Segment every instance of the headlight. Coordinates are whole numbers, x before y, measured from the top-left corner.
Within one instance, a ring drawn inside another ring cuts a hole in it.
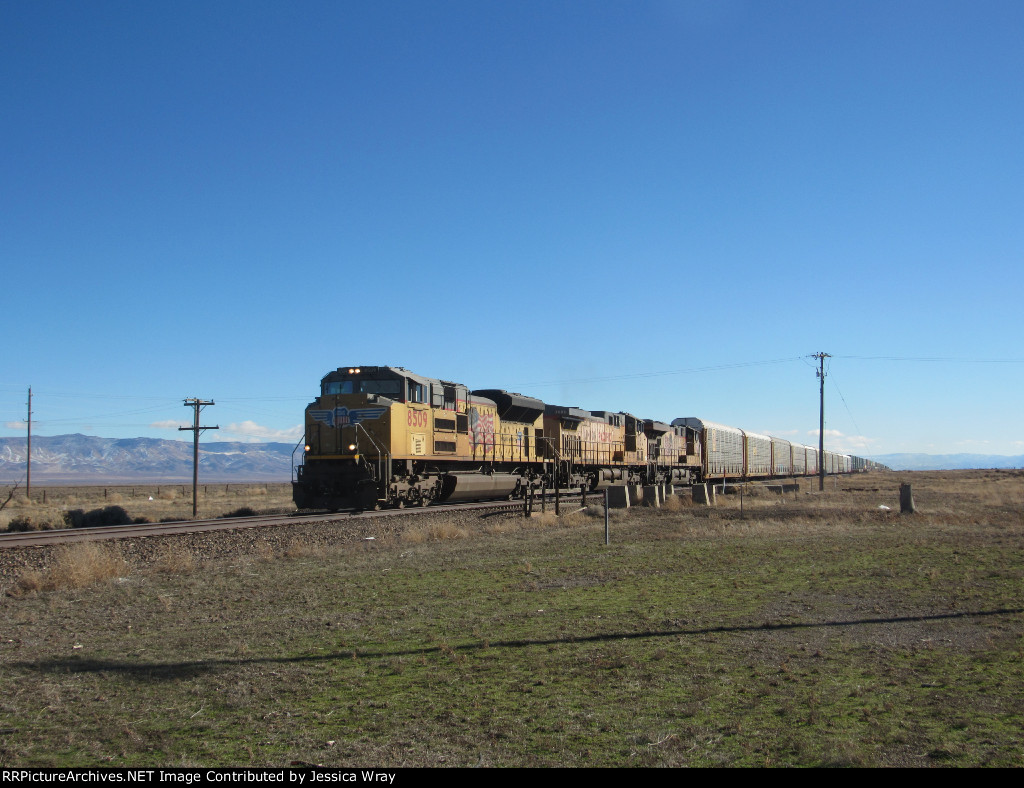
[[[348,447],[349,451],[355,451],[357,447],[355,444],[350,444]]]

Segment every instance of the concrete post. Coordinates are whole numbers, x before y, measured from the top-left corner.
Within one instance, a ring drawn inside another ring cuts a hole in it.
[[[711,505],[711,497],[712,493],[709,490],[709,485],[705,483],[703,484],[696,484],[692,486],[692,499],[694,503],[701,505]]]
[[[660,489],[656,484],[642,487],[643,501],[643,505],[660,509]]]
[[[615,508],[628,508],[630,505],[630,499],[626,486],[615,485],[607,488],[607,494],[608,506]]]
[[[912,493],[912,485],[907,483],[901,483],[900,488],[900,507],[901,513],[910,514],[917,512]]]
[[[605,545],[610,545],[609,508],[609,495],[608,488],[605,488],[604,493],[604,511],[605,533]]]

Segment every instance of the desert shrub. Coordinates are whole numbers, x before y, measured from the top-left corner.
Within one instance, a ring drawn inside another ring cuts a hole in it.
[[[221,515],[219,519],[238,517],[250,517],[257,516],[258,513],[250,507],[242,507],[231,512]]]
[[[51,580],[56,587],[80,587],[107,580],[126,574],[128,570],[123,559],[115,548],[93,542],[84,542],[61,551],[50,573]]]
[[[551,511],[547,511],[539,513],[535,511],[532,517],[523,519],[521,527],[528,530],[535,530],[544,528],[557,526],[561,524],[562,520]]]
[[[64,520],[67,526],[73,528],[84,528],[117,525],[128,525],[133,523],[131,516],[120,506],[114,505],[87,511],[80,509],[70,510],[64,514]]]
[[[60,549],[53,565],[46,571],[31,570],[24,573],[17,582],[15,589],[15,595],[38,591],[46,591],[64,588],[77,588],[109,580],[127,574],[127,566],[118,551],[114,548],[92,542],[86,542]]]
[[[21,574],[12,588],[7,591],[8,595],[16,597],[43,590],[45,583],[45,578],[42,572],[35,570],[26,570]]]
[[[669,511],[678,511],[693,504],[692,503],[689,498],[684,498],[678,495],[669,495],[662,504],[662,508]]]
[[[180,545],[176,542],[168,542],[160,547],[153,565],[154,570],[161,573],[174,574],[181,574],[193,571],[196,564],[195,556],[188,548]]]
[[[431,538],[436,540],[459,539],[466,538],[469,534],[468,530],[450,523],[439,523],[431,526],[430,531]]]
[[[48,530],[60,527],[60,524],[55,522],[51,519],[43,516],[35,516],[26,514],[17,516],[10,521],[7,528],[9,532],[22,532]]]
[[[402,534],[402,541],[411,544],[420,544],[430,541],[440,541],[466,538],[470,533],[464,528],[459,527],[451,523],[444,522],[410,528]]]
[[[429,534],[426,528],[422,527],[414,527],[407,530],[401,534],[402,541],[411,544],[422,544],[429,540]]]
[[[288,558],[293,558],[314,557],[324,555],[325,553],[324,549],[320,546],[303,541],[299,539],[292,539],[284,550],[283,555]]]

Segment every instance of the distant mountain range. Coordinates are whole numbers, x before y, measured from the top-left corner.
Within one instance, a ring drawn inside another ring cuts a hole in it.
[[[1016,468],[1024,468],[1024,455],[1010,456],[1001,455],[963,454],[935,455],[911,453],[895,453],[897,454],[877,455],[868,458],[886,465],[894,471],[907,470],[947,470],[989,468],[997,469]]]
[[[57,436],[32,436],[32,483],[87,484],[91,483],[191,481],[193,469],[193,442],[147,438],[113,439],[74,434]],[[218,482],[289,482],[291,475],[292,443],[200,442],[199,481]],[[13,482],[26,477],[26,438],[0,438],[0,484]]]
[[[74,434],[57,436],[37,436],[33,438],[32,479],[34,483],[87,484],[91,483],[192,481],[193,444],[188,441],[145,438],[113,439]],[[210,482],[288,482],[291,476],[292,443],[200,442],[200,479]],[[906,453],[877,455],[870,458],[896,470],[944,470],[978,468],[1024,468],[1024,456],[965,454],[935,455]],[[0,484],[14,482],[26,476],[26,442],[24,438],[0,438]]]

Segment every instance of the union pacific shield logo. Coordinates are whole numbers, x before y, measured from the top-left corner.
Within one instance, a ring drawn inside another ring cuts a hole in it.
[[[315,421],[323,423],[330,427],[340,427],[354,425],[363,421],[377,419],[385,413],[386,409],[382,407],[374,408],[349,409],[343,406],[330,410],[308,410],[310,417]]]

